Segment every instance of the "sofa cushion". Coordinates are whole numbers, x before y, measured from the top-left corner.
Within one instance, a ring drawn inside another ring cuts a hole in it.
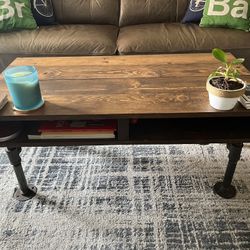
[[[177,2],[177,9],[176,14],[177,12],[177,17],[176,21],[178,22],[182,20],[184,17],[189,4],[190,0],[176,0]]]
[[[167,0],[169,1],[163,0],[121,0],[120,15],[120,20],[119,25],[122,26],[138,24],[152,23],[163,22],[175,22],[177,17],[176,13],[177,9],[177,0]]]
[[[117,43],[119,53],[124,54],[153,53],[191,52],[202,52],[211,51],[212,48],[217,47],[228,50],[231,49],[241,49],[246,48],[250,49],[250,33],[242,31],[220,28],[201,28],[195,24],[187,24],[173,23],[165,24],[148,24],[123,27],[120,32]]]
[[[113,55],[116,51],[116,42],[118,30],[116,26],[106,25],[60,25],[56,26],[39,27],[39,29],[31,31],[22,31],[2,34],[0,37],[0,54],[11,54],[34,55]]]
[[[109,24],[118,25],[119,15],[119,1],[117,0],[59,0],[53,0],[54,11],[55,11],[57,21],[62,24]]]

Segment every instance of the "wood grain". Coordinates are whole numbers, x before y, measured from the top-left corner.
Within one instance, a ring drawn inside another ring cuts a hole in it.
[[[220,65],[214,60],[210,54],[178,54],[176,55],[158,55],[95,57],[66,57],[18,58],[9,66],[26,65],[35,65],[38,69],[41,88],[46,103],[41,109],[25,114],[14,111],[10,102],[0,113],[0,121],[17,120],[36,120],[102,118],[130,118],[134,117],[141,118],[196,117],[211,117],[250,116],[250,112],[239,105],[233,110],[225,112],[217,111],[210,107],[208,100],[208,96],[205,86],[207,76]],[[250,74],[245,68],[241,67],[241,78],[250,83]],[[1,91],[8,93],[6,87],[2,85]]]

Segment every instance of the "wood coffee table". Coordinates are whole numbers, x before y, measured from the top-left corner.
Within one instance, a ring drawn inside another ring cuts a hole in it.
[[[105,57],[61,57],[39,58],[17,58],[10,66],[25,65],[34,65],[38,69],[42,93],[45,100],[45,105],[36,111],[25,114],[13,110],[10,102],[0,113],[0,127],[8,129],[9,125],[22,124],[25,128],[17,138],[9,141],[0,143],[0,147],[7,147],[7,154],[14,168],[19,185],[14,195],[19,200],[26,200],[33,197],[36,192],[36,187],[28,187],[23,171],[20,157],[21,147],[48,146],[123,144],[193,144],[226,143],[229,150],[229,161],[223,181],[216,184],[213,191],[225,198],[231,198],[235,196],[236,190],[231,184],[236,165],[239,159],[244,142],[250,142],[250,112],[238,104],[234,110],[225,112],[217,111],[209,106],[208,97],[205,87],[206,78],[218,65],[210,54],[179,54],[177,55],[119,56]],[[57,120],[72,120],[95,119],[116,119],[118,123],[117,139],[104,139],[40,140],[28,140],[27,136],[30,130],[34,130],[42,121]],[[243,79],[250,82],[250,73],[242,66],[241,71]],[[6,85],[1,82],[1,89],[7,93]],[[138,123],[134,124],[129,121],[134,118],[138,119]]]

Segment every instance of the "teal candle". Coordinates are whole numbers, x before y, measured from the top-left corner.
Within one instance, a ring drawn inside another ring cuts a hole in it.
[[[32,66],[18,66],[16,67],[8,68],[3,72],[4,78],[14,105],[15,109],[23,111],[35,110],[43,105],[43,100],[41,94],[37,70]]]

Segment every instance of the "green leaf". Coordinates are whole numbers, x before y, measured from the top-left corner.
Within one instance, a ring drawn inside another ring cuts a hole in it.
[[[226,53],[222,50],[218,48],[214,48],[212,51],[213,56],[218,60],[224,63],[227,63]]]
[[[239,77],[240,76],[240,72],[236,69],[235,69],[233,74],[234,74],[235,77]]]
[[[219,77],[224,76],[223,72],[222,72],[214,71],[216,72],[212,72],[209,76],[209,77],[213,77],[218,76]]]
[[[233,60],[232,63],[234,65],[242,64],[245,60],[244,58],[237,58]]]

